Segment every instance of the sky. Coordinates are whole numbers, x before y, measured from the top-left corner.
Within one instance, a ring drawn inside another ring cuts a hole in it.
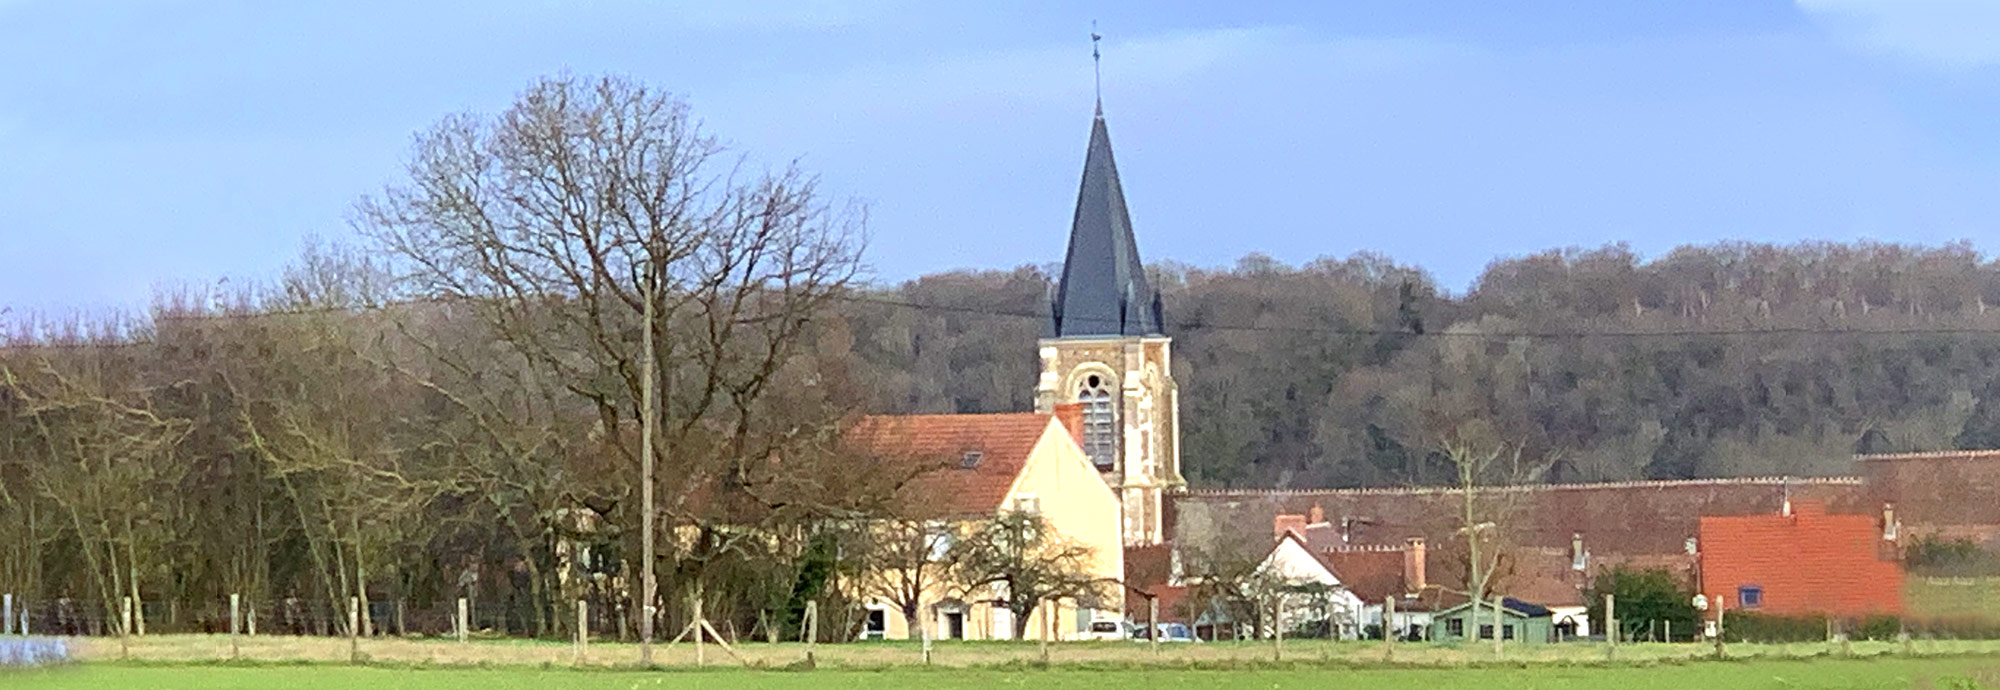
[[[888,284],[937,271],[1047,264],[1061,260],[1088,136],[1092,104],[1091,22],[1102,35],[1103,104],[1144,258],[1223,267],[1254,251],[1291,263],[1370,250],[1429,270],[1447,290],[1465,291],[1490,261],[1544,250],[1625,242],[1648,258],[1685,243],[1867,239],[1932,244],[1967,239],[1984,252],[2000,251],[2000,3],[1993,0],[1721,0],[1214,2],[1123,0],[972,2],[801,0],[696,3],[602,0],[330,1],[0,0],[0,310],[46,315],[143,308],[157,288],[272,278],[310,236],[342,241],[355,199],[400,180],[413,133],[454,112],[496,113],[538,75],[620,73],[685,96],[708,129],[759,166],[797,161],[831,192],[866,204],[871,279]]]

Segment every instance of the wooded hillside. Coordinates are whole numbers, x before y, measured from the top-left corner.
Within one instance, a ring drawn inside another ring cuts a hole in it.
[[[1255,254],[1226,269],[1202,269],[1170,263],[1153,266],[1153,282],[1164,290],[1183,404],[1185,474],[1198,487],[1303,487],[1424,484],[1443,481],[1426,432],[1435,417],[1484,418],[1538,454],[1554,454],[1553,481],[1847,473],[1852,452],[1994,446],[2000,438],[2000,312],[2000,269],[1969,247],[1817,243],[1789,246],[1730,244],[1684,248],[1647,262],[1621,246],[1548,252],[1494,262],[1466,295],[1445,294],[1421,269],[1370,253],[1291,266]],[[1019,410],[1030,407],[1048,270],[1025,266],[1013,271],[939,273],[875,292],[848,308],[854,350],[873,381],[876,410],[899,412]]]

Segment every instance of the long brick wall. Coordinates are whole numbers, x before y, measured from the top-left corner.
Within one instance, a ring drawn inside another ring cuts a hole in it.
[[[1697,535],[1700,516],[1778,514],[1786,499],[1819,501],[1835,512],[1875,512],[1880,506],[1863,478],[1756,478],[1518,486],[1501,488],[1517,499],[1507,528],[1512,542],[1525,547],[1568,550],[1573,535],[1582,535],[1587,551],[1608,556],[1636,556],[1684,553],[1686,541]],[[1344,526],[1350,545],[1399,544],[1411,536],[1439,542],[1453,537],[1458,528],[1459,492],[1447,489],[1336,489],[1328,490],[1197,490],[1174,496],[1171,515],[1176,541],[1202,544],[1217,535],[1268,534],[1277,514],[1307,514],[1317,505],[1330,525]]]

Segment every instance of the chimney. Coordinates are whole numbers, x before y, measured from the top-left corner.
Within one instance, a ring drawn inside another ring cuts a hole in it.
[[[1274,517],[1273,526],[1273,538],[1282,538],[1288,532],[1294,532],[1303,538],[1306,524],[1306,516],[1293,514],[1279,514]]]
[[[1882,540],[1895,542],[1899,536],[1899,523],[1897,522],[1893,503],[1885,502],[1882,509]]]
[[[1084,403],[1066,403],[1053,406],[1053,413],[1057,420],[1062,423],[1080,447],[1083,443],[1083,425]]]
[[[1420,537],[1407,538],[1403,551],[1403,577],[1406,593],[1413,594],[1420,593],[1427,587],[1426,576],[1426,547],[1424,539]]]
[[[1320,504],[1316,503],[1310,509],[1308,519],[1308,524],[1321,524],[1326,522],[1323,509]]]

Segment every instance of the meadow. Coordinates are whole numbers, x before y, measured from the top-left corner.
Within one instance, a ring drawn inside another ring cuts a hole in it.
[[[944,690],[987,687],[1201,689],[1342,687],[1507,690],[1515,688],[1904,688],[1952,690],[2000,686],[2000,642],[1920,640],[1907,647],[1895,643],[1730,645],[1727,658],[1718,660],[1711,645],[1626,643],[1611,654],[1602,644],[1509,645],[1497,659],[1490,645],[1397,644],[1391,651],[1379,642],[1286,641],[1282,647],[1266,641],[1162,645],[1157,654],[1140,642],[1052,643],[1047,663],[1033,642],[944,642],[933,645],[927,666],[921,644],[901,641],[819,645],[809,649],[799,643],[742,643],[731,653],[709,643],[698,666],[693,644],[657,646],[655,670],[638,669],[636,644],[591,643],[580,662],[573,645],[523,640],[360,639],[267,636],[231,638],[211,635],[162,635],[130,638],[77,638],[69,641],[78,663],[43,669],[0,672],[0,686],[12,688],[482,688],[599,688],[630,690],[649,688],[840,688]]]
[[[137,663],[202,664],[221,662],[346,664],[356,657],[373,664],[413,666],[533,666],[611,668],[635,666],[640,656],[636,643],[590,642],[579,660],[574,646],[565,642],[512,639],[483,639],[363,638],[354,646],[345,638],[274,636],[238,637],[234,643],[227,635],[155,635],[129,638],[74,638],[70,644],[78,657],[87,662],[122,661]],[[1538,645],[1509,644],[1497,658],[1489,643],[1470,645],[1399,643],[1390,648],[1379,642],[1287,640],[1278,646],[1266,641],[1161,644],[1157,652],[1141,642],[1069,642],[1048,644],[1048,663],[1058,666],[1177,667],[1236,667],[1248,664],[1304,663],[1358,667],[1381,666],[1457,667],[1482,663],[1569,665],[1600,663],[1671,663],[1713,659],[1714,647],[1707,644],[1626,643],[1612,653],[1597,642]],[[813,646],[813,665],[821,669],[873,670],[909,666],[971,667],[1042,664],[1042,647],[1034,642],[941,641],[934,644],[927,661],[919,642],[876,641]],[[1855,657],[1937,657],[1993,655],[2000,659],[2000,640],[1914,640],[1908,647],[1892,642],[1757,644],[1731,644],[1726,651],[1731,659],[1797,659]],[[656,645],[654,661],[658,666],[782,668],[802,664],[809,650],[803,643],[742,642],[729,652],[711,642],[699,652],[691,643]]]
[[[1528,665],[1391,669],[1296,666],[1233,669],[1147,668],[1113,669],[1081,667],[949,668],[900,667],[881,670],[816,670],[808,672],[726,669],[674,671],[599,670],[523,667],[421,669],[322,665],[145,665],[102,663],[0,674],[0,685],[31,690],[126,688],[246,690],[268,688],[340,689],[380,688],[509,690],[535,688],[639,690],[644,688],[886,690],[1024,687],[1062,689],[1144,688],[1148,690],[1367,688],[1374,690],[1488,690],[1598,688],[1706,690],[1823,688],[1849,690],[1961,690],[2000,686],[2000,657],[1872,658],[1766,659],[1717,662],[1648,663],[1611,666]]]

